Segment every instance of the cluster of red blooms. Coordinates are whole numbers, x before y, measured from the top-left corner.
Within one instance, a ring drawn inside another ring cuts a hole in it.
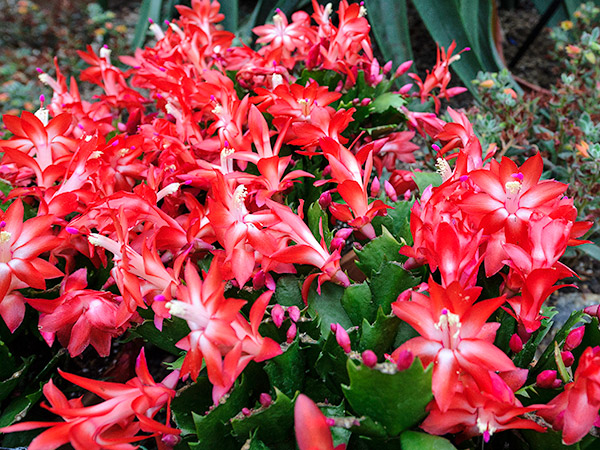
[[[439,123],[435,136],[444,146],[438,149],[438,167],[444,181],[440,186],[426,189],[420,200],[414,204],[411,214],[411,228],[415,245],[404,247],[400,252],[409,257],[406,267],[428,264],[432,272],[439,272],[441,285],[432,280],[418,289],[404,292],[392,306],[394,313],[415,328],[420,335],[401,345],[391,356],[395,360],[408,350],[419,357],[425,365],[433,363],[432,387],[435,400],[428,406],[429,414],[421,426],[431,434],[460,433],[467,437],[482,434],[486,442],[495,431],[511,428],[543,429],[538,423],[517,416],[536,410],[562,432],[564,442],[571,445],[587,434],[598,415],[599,396],[590,388],[598,376],[597,349],[588,349],[586,369],[579,366],[573,383],[549,405],[534,405],[523,407],[514,394],[527,379],[527,370],[517,368],[509,357],[493,344],[499,324],[487,320],[501,306],[518,322],[518,332],[511,338],[511,349],[517,354],[541,324],[541,307],[550,294],[560,287],[558,280],[575,274],[558,261],[568,246],[583,243],[579,239],[592,225],[588,222],[576,222],[577,212],[571,199],[564,196],[567,185],[551,180],[540,181],[544,163],[538,153],[519,167],[507,157],[497,162],[490,154],[485,155],[465,115],[448,109],[455,123]],[[483,289],[475,285],[481,263],[488,278],[508,265],[508,272],[503,274],[502,297],[477,301]],[[582,402],[593,405],[583,411],[578,405]],[[448,162],[449,158],[456,160],[453,170]]]
[[[26,303],[40,312],[39,331],[50,346],[56,338],[75,357],[91,344],[101,356],[109,355],[111,340],[141,321],[138,309],[152,308],[158,330],[171,315],[185,319],[191,332],[176,345],[187,353],[178,377],[196,379],[205,364],[216,404],[251,360],[261,362],[282,353],[278,343],[258,333],[275,287],[273,274],[294,273],[298,264],[316,267],[301,289],[305,298],[314,280],[349,286],[350,280],[340,266],[340,250],[352,232],[362,238],[375,238],[372,219],[389,208],[379,197],[382,169],[393,173],[383,187],[392,200],[416,188],[408,172],[396,169],[396,161],[413,162],[414,132],[426,133],[446,143],[440,154],[459,148],[454,171],[441,159],[444,185],[426,191],[414,208],[411,223],[415,246],[402,250],[409,258],[408,267],[426,263],[441,272],[442,286],[430,281],[427,295],[410,291],[394,304],[394,312],[422,334],[399,348],[392,358],[411,352],[426,363],[434,362],[433,389],[436,398],[422,427],[433,433],[489,434],[504,428],[540,428],[535,423],[516,417],[538,408],[521,406],[513,394],[524,374],[492,343],[498,325],[485,320],[507,301],[519,324],[518,338],[524,341],[540,326],[540,306],[560,278],[573,273],[556,260],[587,228],[578,222],[571,200],[561,197],[567,186],[551,181],[540,182],[542,159],[534,157],[519,168],[506,159],[483,164],[480,145],[465,117],[452,112],[454,123],[445,123],[434,114],[405,112],[412,131],[394,132],[375,139],[343,136],[356,110],[332,107],[363,73],[366,83],[374,87],[390,73],[391,63],[381,66],[373,56],[364,6],[341,1],[335,22],[330,17],[332,11],[313,0],[314,14],[297,12],[289,19],[279,10],[270,25],[257,27],[259,50],[232,46],[234,35],[216,26],[223,18],[217,1],[193,0],[190,7],[177,6],[181,18],[168,24],[166,32],[151,24],[157,43],[121,60],[133,68],[124,72],[112,64],[109,48],[79,53],[89,65],[80,79],[97,85],[104,91],[91,102],[82,99],[74,78],[68,83],[57,66],[55,79],[42,72],[39,78],[55,91],[50,103],[35,114],[3,117],[12,138],[0,142],[2,153],[0,175],[15,187],[8,196],[13,202],[0,219],[0,315],[12,332],[22,323]],[[78,400],[68,400],[50,383],[44,389],[50,408],[67,422],[33,422],[2,429],[8,431],[50,426],[31,447],[51,449],[69,442],[76,448],[133,448],[139,430],[152,433],[162,447],[178,432],[151,419],[174,395],[174,377],[156,384],[141,359],[137,376],[126,385],[96,382],[65,374],[65,378],[101,396],[106,402],[87,408]],[[282,202],[297,182],[315,175],[293,168],[299,154],[324,159],[328,178],[314,184],[331,186],[318,203],[344,225],[329,245],[316,239],[302,217],[302,203],[296,212]],[[421,100],[453,97],[463,89],[447,89],[452,49],[439,52],[436,66],[424,81],[413,74]],[[553,424],[568,430],[573,401],[594,380],[580,364],[573,387],[554,406]],[[504,297],[476,302],[481,289],[474,282],[481,263],[489,276],[508,263]],[[120,294],[87,288],[87,272],[76,265],[84,257],[99,268],[111,258],[113,267],[104,287],[116,286]],[[342,79],[333,91],[313,81],[296,84],[298,68],[336,71]],[[246,301],[225,297],[227,284],[264,292],[252,304],[248,317],[240,312]],[[24,298],[22,288],[46,289],[46,280],[63,277],[56,300]],[[24,221],[24,203],[37,206],[37,216]],[[199,274],[197,261],[211,258],[208,273]],[[411,65],[405,62],[392,77],[405,73]],[[273,321],[284,317],[274,305]],[[586,367],[598,364],[593,352]],[[298,311],[287,311],[295,323]],[[410,95],[406,86],[398,95]]]
[[[373,56],[364,6],[341,1],[334,25],[330,6],[322,7],[313,0],[314,14],[295,12],[290,20],[279,10],[270,24],[255,28],[260,50],[232,46],[234,35],[216,26],[223,18],[217,1],[193,0],[191,7],[177,6],[181,18],[168,24],[166,32],[151,24],[158,43],[121,60],[133,67],[126,72],[113,65],[109,48],[79,53],[88,65],[79,79],[99,86],[104,91],[90,102],[81,98],[75,78],[67,82],[57,64],[55,79],[40,70],[40,80],[54,89],[51,102],[34,114],[23,112],[21,117],[4,115],[4,122],[13,137],[0,142],[2,155],[0,175],[14,187],[7,199],[14,201],[0,219],[0,315],[12,332],[22,323],[26,303],[40,312],[39,329],[49,346],[57,339],[75,357],[91,344],[101,356],[109,355],[111,340],[141,321],[137,308],[152,308],[157,329],[166,317],[177,316],[186,320],[191,332],[176,345],[187,352],[180,375],[196,379],[204,363],[213,386],[213,401],[218,402],[250,361],[263,361],[281,353],[280,345],[258,332],[275,285],[272,273],[295,273],[295,265],[310,264],[318,270],[305,281],[304,296],[314,279],[348,285],[348,276],[340,269],[340,250],[352,229],[366,237],[375,237],[370,221],[388,208],[381,200],[369,201],[369,190],[379,194],[379,180],[371,181],[372,168],[395,167],[395,160],[413,161],[412,131],[396,132],[375,140],[358,140],[350,147],[342,134],[352,120],[353,109],[331,108],[362,71],[369,86],[377,85],[391,69],[391,62],[382,68]],[[13,426],[2,431],[54,426],[38,438],[35,448],[55,448],[69,441],[77,448],[130,448],[139,429],[157,434],[175,432],[148,419],[173,396],[173,381],[160,386],[161,395],[150,393],[153,383],[144,372],[131,382],[137,387],[118,388],[65,375],[70,380],[108,399],[100,407],[84,408],[79,400],[69,401],[49,383],[44,390],[52,411],[66,418],[64,423],[32,423]],[[321,203],[350,228],[338,234],[331,247],[315,238],[301,215],[281,202],[300,177],[315,177],[302,170],[288,170],[295,164],[294,155],[279,153],[284,145],[301,154],[320,155],[328,161],[331,187]],[[86,257],[96,266],[106,265],[111,254],[113,267],[103,289],[116,285],[120,294],[87,288],[87,272],[76,263]],[[329,69],[342,75],[335,92],[311,80],[304,85],[295,83],[298,66],[313,70]],[[246,301],[224,297],[227,282],[241,288],[251,282],[254,289],[266,289],[253,304],[247,318],[240,311]],[[53,300],[24,298],[22,288],[46,289],[46,280],[62,277],[59,297]],[[447,99],[446,82],[432,80],[418,97],[428,99],[434,86]],[[415,185],[403,172],[397,174],[402,193]],[[209,272],[200,276],[197,261],[212,256]],[[24,221],[24,203],[37,206],[37,216]],[[240,97],[228,72],[248,94]],[[449,61],[444,59],[436,73],[447,74]],[[142,401],[150,404],[147,414],[137,413]],[[386,181],[386,192],[396,197],[396,189]],[[337,192],[343,201],[333,202],[330,194]],[[98,422],[90,436],[90,420]],[[408,62],[394,76],[407,72]],[[273,116],[270,127],[263,114]]]

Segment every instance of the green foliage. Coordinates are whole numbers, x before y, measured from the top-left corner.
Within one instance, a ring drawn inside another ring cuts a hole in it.
[[[426,416],[425,407],[433,397],[431,393],[431,381],[432,365],[424,371],[419,359],[415,360],[409,369],[397,372],[392,364],[386,363],[386,371],[377,368],[371,369],[362,364],[358,365],[349,360],[347,366],[350,384],[343,387],[345,397],[354,411],[361,416],[366,416],[379,423],[384,427],[389,436],[395,436],[416,424]]]
[[[412,431],[405,431],[400,437],[402,448],[405,450],[453,450],[457,449],[448,440],[443,438],[444,437],[430,435],[425,433]]]

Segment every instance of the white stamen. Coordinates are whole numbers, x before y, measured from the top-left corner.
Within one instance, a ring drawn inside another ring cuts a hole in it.
[[[175,182],[168,185],[161,190],[157,193],[157,201],[158,201],[169,195],[171,195],[178,191],[181,184]]]
[[[99,56],[104,59],[106,60],[106,62],[110,64],[110,56],[112,51],[109,48],[105,47],[101,47],[99,52]]]
[[[452,170],[448,162],[443,158],[437,158],[436,163],[437,172],[439,173],[442,178],[443,182],[449,179],[450,178],[452,174]]]
[[[248,192],[245,186],[243,185],[239,185],[235,190],[233,196],[233,201],[236,207],[241,208],[245,206],[244,202]]]
[[[11,239],[11,233],[7,231],[1,231],[0,234],[0,244],[3,244],[7,242]]]
[[[49,120],[49,113],[47,109],[43,107],[39,108],[34,114],[42,123],[45,128],[48,124]]]
[[[505,187],[507,194],[513,194],[511,195],[517,194],[520,192],[522,185],[519,181],[510,181],[505,184]]]

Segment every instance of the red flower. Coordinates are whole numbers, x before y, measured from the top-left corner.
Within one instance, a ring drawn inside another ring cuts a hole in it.
[[[56,278],[64,274],[52,264],[38,257],[41,253],[57,248],[60,244],[61,240],[53,235],[51,228],[54,218],[50,215],[38,216],[23,222],[24,209],[21,200],[15,200],[4,214],[0,210],[0,304],[14,290],[29,287],[37,289],[46,289],[45,279]],[[15,330],[21,323],[25,311],[24,304],[20,301],[21,297],[17,295],[11,297],[12,308],[0,308],[0,314],[11,331]]]
[[[24,422],[0,429],[2,433],[29,430],[44,427],[51,427],[34,438],[29,447],[30,450],[53,450],[70,443],[76,450],[135,449],[130,443],[139,441],[155,436],[160,447],[160,436],[164,434],[180,434],[179,430],[169,427],[169,412],[167,412],[167,424],[162,424],[152,418],[165,405],[169,411],[170,402],[175,395],[174,387],[178,379],[177,371],[173,372],[160,383],[156,383],[148,371],[143,349],[136,362],[136,377],[124,384],[98,381],[63,372],[61,376],[71,382],[92,392],[105,400],[95,405],[84,407],[80,398],[70,400],[50,381],[44,386],[43,391],[51,406],[43,405],[49,411],[62,417],[66,422]],[[139,431],[150,432],[150,435],[137,435]]]
[[[395,350],[392,356],[394,360],[406,349],[421,358],[424,366],[434,362],[432,388],[436,403],[442,412],[447,411],[456,393],[461,389],[460,378],[462,373],[469,373],[481,389],[491,392],[496,391],[489,372],[514,370],[515,366],[505,353],[493,345],[495,335],[500,323],[486,322],[490,315],[506,301],[503,297],[486,300],[473,304],[479,295],[481,288],[464,289],[457,281],[445,288],[429,279],[430,298],[412,290],[412,301],[398,300],[392,304],[392,309],[395,314],[414,328],[421,335],[408,341]]]
[[[565,445],[571,445],[581,440],[598,420],[598,412],[600,408],[600,347],[596,346],[595,348],[588,347],[581,356],[573,381],[565,386],[565,390],[547,404],[550,408],[537,413],[551,423],[555,429],[562,430],[562,440]]]

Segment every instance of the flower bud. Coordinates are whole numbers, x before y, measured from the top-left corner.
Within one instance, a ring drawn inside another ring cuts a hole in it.
[[[509,342],[509,346],[512,352],[514,353],[518,353],[522,351],[523,347],[523,343],[521,339],[518,334],[514,333],[511,337]]]
[[[337,343],[341,346],[345,353],[351,353],[351,346],[349,337],[347,332],[341,325],[332,323],[330,327],[331,331],[335,333]]]
[[[377,357],[375,353],[371,350],[365,350],[362,354],[362,360],[365,365],[370,368],[373,368],[377,363]]]
[[[414,356],[413,353],[408,350],[402,350],[404,351],[400,352],[397,358],[396,363],[398,371],[402,371],[408,369],[412,364],[414,360]]]
[[[596,305],[594,305],[586,307],[583,311],[587,314],[594,317],[599,317],[600,308],[600,304]]]
[[[261,405],[262,406],[266,408],[267,407],[271,405],[272,401],[272,397],[267,393],[261,393],[259,397],[259,401]]]
[[[380,183],[378,177],[374,177],[373,182],[372,180],[370,192],[371,197],[378,197],[380,193]]]
[[[322,208],[325,212],[332,202],[332,200],[331,193],[328,191],[324,191],[319,198],[318,202],[321,208]]]
[[[292,323],[288,329],[286,335],[286,343],[291,344],[295,338],[297,333],[297,327],[295,323]]]
[[[345,244],[345,240],[337,237],[331,240],[330,247],[330,251],[334,251],[342,248]]]
[[[164,445],[168,448],[174,448],[181,440],[182,439],[178,436],[173,434],[166,434],[162,436],[161,440]]]
[[[246,416],[246,417],[251,415],[252,413],[249,408],[243,407],[241,411],[244,416]]]
[[[561,357],[565,366],[565,367],[569,367],[573,365],[574,361],[574,355],[569,351],[562,351],[561,353]]]
[[[413,86],[413,84],[412,83],[408,83],[404,85],[399,89],[398,93],[403,94],[405,94],[409,92]]]
[[[288,308],[287,312],[289,317],[293,322],[297,322],[300,317],[300,309],[296,306],[292,306]]]
[[[575,348],[581,344],[585,331],[585,326],[581,326],[574,329],[570,331],[570,332],[565,340],[564,349],[566,351],[571,351]]]
[[[384,184],[384,188],[387,196],[394,202],[398,200],[398,197],[396,192],[394,188],[389,182],[388,180],[385,180]]]
[[[536,384],[540,387],[545,389],[558,388],[561,384],[561,380],[557,378],[557,372],[554,370],[543,370],[536,378]]]
[[[280,304],[276,304],[272,309],[271,312],[271,316],[273,320],[273,321],[277,328],[281,327],[282,324],[284,320],[284,317],[285,313],[283,308]]]
[[[401,64],[400,65],[397,69],[394,75],[395,78],[399,77],[406,73],[410,68],[413,63],[412,59]]]

